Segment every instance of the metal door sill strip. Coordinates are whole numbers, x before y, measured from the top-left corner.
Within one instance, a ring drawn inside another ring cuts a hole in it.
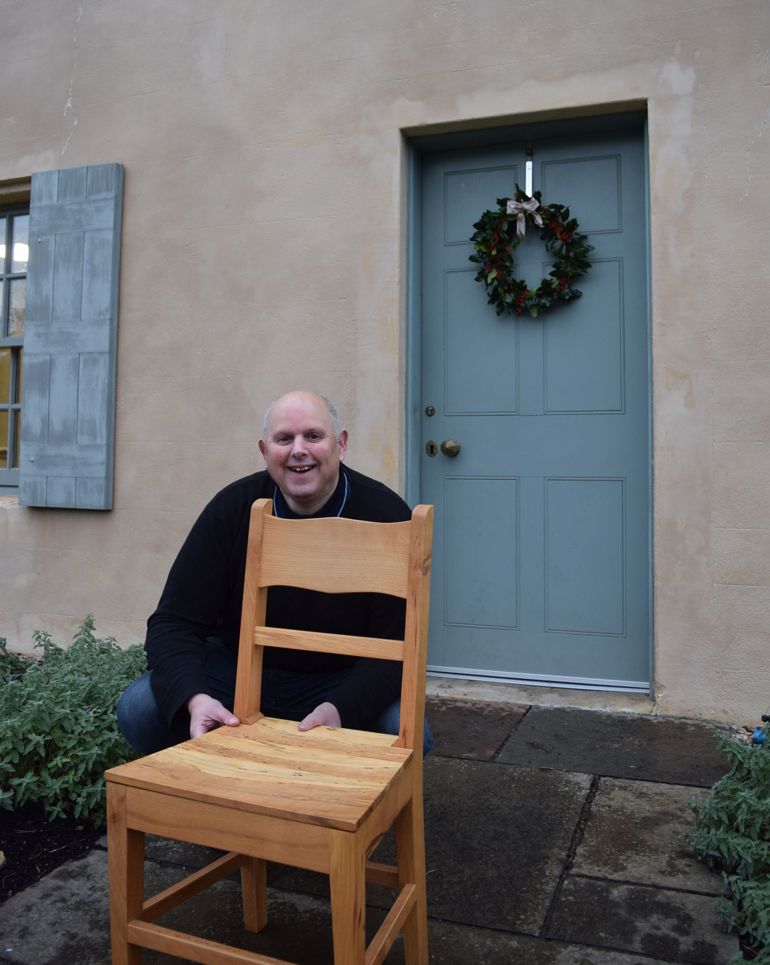
[[[429,666],[427,667],[428,676],[478,681],[489,683],[507,683],[522,686],[579,690],[587,690],[650,695],[650,682],[620,680],[567,677],[547,675],[533,675],[499,672],[486,672],[465,668]]]

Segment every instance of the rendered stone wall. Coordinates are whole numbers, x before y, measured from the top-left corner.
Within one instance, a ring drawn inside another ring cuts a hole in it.
[[[770,7],[765,0],[580,0],[514,4],[506,0],[392,0],[157,2],[150,0],[11,0],[2,6],[0,65],[4,103],[0,118],[0,182],[46,169],[116,161],[126,168],[119,335],[115,509],[108,514],[21,509],[12,498],[0,499],[0,631],[12,646],[30,647],[32,630],[43,626],[66,640],[86,611],[123,643],[138,642],[179,544],[202,505],[220,486],[260,465],[256,443],[265,404],[290,386],[313,386],[336,399],[351,431],[350,463],[404,490],[407,368],[405,247],[407,167],[404,135],[503,124],[534,116],[586,115],[645,105],[649,115],[654,469],[655,681],[661,712],[750,722],[767,709],[770,591],[770,328],[766,301],[770,176]]]

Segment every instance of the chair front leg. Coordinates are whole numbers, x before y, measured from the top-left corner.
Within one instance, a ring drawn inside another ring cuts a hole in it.
[[[243,904],[244,926],[248,931],[259,932],[267,925],[266,861],[253,857],[245,857],[241,870],[242,896]]]
[[[365,921],[365,850],[355,833],[340,831],[332,831],[329,874],[331,899],[333,935],[334,965],[364,965],[366,954]]]
[[[126,810],[126,788],[107,782],[108,857],[112,959],[113,965],[141,965],[142,953],[140,947],[128,944],[127,929],[130,921],[141,917],[143,901],[144,883],[144,833],[127,827]]]

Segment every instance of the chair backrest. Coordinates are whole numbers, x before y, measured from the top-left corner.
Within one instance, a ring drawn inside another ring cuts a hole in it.
[[[398,744],[422,752],[433,512],[433,506],[418,505],[407,522],[377,523],[336,517],[292,520],[272,516],[272,501],[263,498],[252,504],[245,577],[234,712],[242,721],[254,722],[260,715],[262,656],[264,646],[279,647],[402,661],[401,720]],[[368,592],[388,594],[406,600],[405,637],[398,640],[301,631],[265,626],[267,590],[272,586],[298,587],[328,593]]]

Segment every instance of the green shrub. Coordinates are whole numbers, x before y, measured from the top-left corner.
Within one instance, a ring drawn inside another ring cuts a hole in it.
[[[9,654],[3,639],[0,654],[0,806],[12,810],[39,800],[50,818],[69,815],[104,823],[104,790],[103,771],[135,756],[117,729],[115,710],[123,689],[145,669],[144,651],[138,645],[122,651],[113,638],[98,639],[94,634],[94,619],[87,615],[68,649],[56,647],[47,631],[34,632],[35,646],[43,651],[40,661]]]
[[[744,946],[756,950],[753,962],[770,965],[770,724],[760,729],[769,743],[753,745],[744,744],[725,736],[719,738],[720,747],[730,761],[730,771],[714,785],[710,797],[700,803],[693,803],[696,827],[692,842],[696,853],[712,866],[721,870],[723,875],[724,897],[719,900],[718,910],[726,926],[741,935]],[[742,955],[734,961],[746,961]]]

